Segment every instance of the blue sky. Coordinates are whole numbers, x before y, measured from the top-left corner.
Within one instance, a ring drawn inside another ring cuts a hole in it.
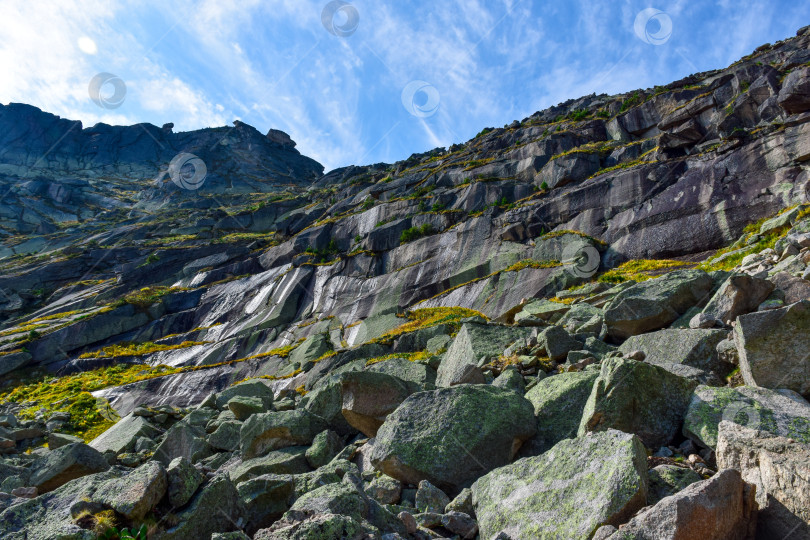
[[[344,165],[397,161],[413,153],[468,140],[486,126],[501,126],[567,99],[595,92],[615,93],[667,83],[694,72],[724,67],[762,44],[793,36],[799,27],[810,22],[810,2],[779,0],[709,2],[610,0],[548,2],[539,0],[352,1],[339,3],[324,15],[328,0],[206,0],[202,1],[100,0],[0,0],[0,102],[26,102],[64,117],[82,120],[86,127],[100,121],[115,124],[175,122],[175,131],[229,124],[237,118],[265,132],[271,127],[287,131],[298,143],[298,150],[324,163],[327,170]],[[101,108],[89,97],[88,83],[99,72],[111,73],[126,83],[126,95],[118,108]]]

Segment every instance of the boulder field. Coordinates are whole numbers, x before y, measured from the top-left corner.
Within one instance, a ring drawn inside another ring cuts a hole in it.
[[[502,128],[487,128],[472,140],[391,163],[349,167],[329,172],[297,151],[287,134],[272,129],[266,136],[246,124],[182,133],[167,126],[80,126],[25,104],[0,105],[0,417],[0,538],[18,540],[121,538],[230,540],[579,539],[696,540],[810,538],[810,26],[791,38],[761,47],[725,69],[698,73],[662,87],[569,100]],[[211,174],[199,191],[187,192],[167,178],[169,161],[179,151],[195,152]]]

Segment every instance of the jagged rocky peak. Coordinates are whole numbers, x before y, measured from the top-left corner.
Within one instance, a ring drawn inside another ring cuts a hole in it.
[[[733,65],[651,89],[573,99],[452,146],[413,155],[399,163],[350,166],[326,173],[295,151],[289,136],[273,129],[265,136],[246,124],[175,134],[169,126],[78,127],[46,162],[31,170],[28,150],[53,139],[52,127],[72,124],[27,106],[5,106],[0,121],[20,120],[3,132],[0,158],[8,187],[0,212],[0,538],[94,538],[116,527],[146,528],[149,539],[439,538],[724,539],[810,538],[810,402],[810,176],[810,32],[804,27],[793,38],[760,47]],[[175,152],[192,152],[214,168],[211,190],[157,187],[151,182],[166,157],[145,130]]]

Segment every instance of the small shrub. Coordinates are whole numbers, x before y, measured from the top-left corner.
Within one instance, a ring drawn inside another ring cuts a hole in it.
[[[544,191],[548,191],[549,190],[549,186],[547,182],[545,181],[544,180],[540,186],[540,189]]]
[[[434,234],[436,232],[433,226],[430,223],[422,225],[421,227],[412,227],[403,231],[401,234],[400,242],[403,244],[416,240],[420,238]]]

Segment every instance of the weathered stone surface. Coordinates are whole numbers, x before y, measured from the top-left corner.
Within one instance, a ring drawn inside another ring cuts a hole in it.
[[[300,410],[275,412],[252,415],[242,426],[240,436],[240,446],[243,459],[248,459],[259,456],[269,451],[291,446],[306,445],[311,444],[315,436],[327,428],[326,421],[308,411]]]
[[[48,435],[48,445],[49,449],[53,450],[72,443],[82,443],[84,439],[74,436],[53,432]]]
[[[524,395],[533,404],[537,425],[537,435],[525,443],[521,450],[521,455],[540,455],[562,440],[575,437],[577,433],[584,409],[599,373],[596,369],[579,372],[566,372],[543,379]]]
[[[484,379],[477,367],[477,363],[482,356],[493,357],[499,356],[508,345],[520,338],[528,336],[529,332],[527,329],[490,325],[468,323],[463,325],[455,339],[445,355],[439,367],[436,383],[437,387],[446,387],[457,384],[470,383],[483,383]]]
[[[473,500],[482,538],[495,538],[500,531],[510,538],[589,538],[600,525],[607,523],[615,525],[622,523],[646,503],[648,485],[645,448],[636,436],[613,430],[599,433],[591,433],[579,438],[561,441],[545,454],[521,459],[512,464],[497,469],[478,479],[472,486]]]
[[[778,104],[790,114],[795,114],[805,112],[810,110],[810,68],[802,68],[793,71],[786,77],[778,96]]]
[[[426,480],[419,481],[415,502],[416,509],[420,512],[424,512],[441,514],[444,513],[446,507],[450,502],[450,498],[441,490]]]
[[[183,422],[178,422],[167,431],[163,440],[154,451],[154,458],[166,466],[177,457],[184,457],[193,463],[208,456],[213,452],[206,440],[206,435],[203,429],[191,426]]]
[[[343,442],[337,434],[331,430],[325,430],[314,437],[312,444],[307,450],[305,455],[308,463],[316,469],[330,462],[340,451],[344,447]]]
[[[739,472],[732,470],[723,470],[710,479],[693,484],[673,496],[663,499],[654,506],[644,510],[611,536],[609,540],[619,540],[627,538],[641,538],[699,540],[745,540],[753,538],[756,529],[757,505],[754,496],[755,488],[742,480]]]
[[[471,540],[477,537],[478,527],[476,520],[464,513],[451,511],[443,515],[441,519],[441,523],[444,528],[466,540]]]
[[[671,465],[660,465],[648,471],[649,481],[649,491],[647,501],[652,506],[664,498],[677,493],[694,483],[703,480],[693,469]]]
[[[388,414],[394,411],[401,402],[414,392],[420,390],[419,386],[414,383],[408,383],[390,375],[368,371],[358,371],[341,374],[341,388],[343,400],[342,411],[344,417],[350,425],[357,429],[367,436],[374,437]]]
[[[160,536],[161,540],[183,540],[191,538],[203,538],[210,535],[212,531],[227,532],[236,530],[244,518],[244,511],[237,490],[226,476],[216,476],[198,492],[185,509],[176,513],[176,518],[179,523]]]
[[[402,491],[402,483],[397,480],[385,475],[380,475],[369,482],[364,491],[369,496],[381,504],[399,504]]]
[[[751,428],[769,432],[779,436],[789,437],[805,444],[810,444],[810,405],[772,390],[744,386],[736,388],[716,388],[701,385],[696,388],[684,421],[683,434],[693,440],[713,449],[717,447],[718,425],[724,420]]]
[[[728,367],[721,364],[715,347],[728,336],[728,332],[723,330],[691,329],[665,329],[654,332],[630,337],[619,347],[619,351],[626,354],[632,351],[642,351],[645,355],[644,362],[664,367],[670,364],[681,364],[704,370],[723,373],[728,372]]]
[[[240,440],[240,432],[242,423],[234,421],[226,421],[221,423],[213,433],[207,439],[209,445],[216,450],[227,451],[234,451],[239,448]]]
[[[774,284],[767,280],[743,274],[735,274],[727,279],[705,307],[702,313],[722,322],[723,324],[730,325],[738,316],[755,311],[760,304],[765,301],[774,289]]]
[[[657,279],[641,282],[621,291],[605,308],[605,322],[608,328],[608,335],[614,339],[621,339],[662,328],[670,324],[689,309],[707,298],[713,287],[713,281],[709,275],[699,270],[685,270],[670,273]]]
[[[605,359],[584,409],[578,433],[582,435],[588,432],[613,428],[638,435],[645,445],[655,448],[668,444],[679,431],[697,383],[670,373],[663,368],[642,362],[620,358]]]
[[[512,459],[522,443],[535,434],[536,428],[531,403],[511,391],[480,385],[463,385],[455,387],[412,394],[386,420],[378,432],[369,458],[376,469],[401,481],[414,484],[426,479],[440,488],[452,491],[493,468],[506,464]]]
[[[90,446],[101,452],[112,451],[118,454],[125,452],[132,451],[137,440],[142,437],[153,439],[157,438],[160,434],[157,428],[153,427],[144,417],[129,415],[120,420],[114,425],[89,443]]]
[[[401,358],[394,358],[376,363],[368,367],[366,371],[384,373],[396,377],[404,381],[417,384],[424,390],[431,390],[435,388],[435,383],[437,374],[436,370],[427,365],[418,362],[414,362]],[[450,342],[452,338],[442,334],[439,338],[443,338]]]
[[[253,414],[255,414],[268,411],[266,405],[261,398],[257,397],[240,396],[236,396],[227,401],[227,408],[233,413],[237,420],[244,421]]]
[[[80,443],[73,443],[54,450],[47,454],[45,458],[36,462],[29,481],[30,485],[36,487],[39,493],[44,493],[54,490],[69,481],[87,475],[108,470],[110,466],[102,454],[90,446]]]
[[[103,485],[96,493],[94,500],[111,508],[128,519],[139,520],[152,510],[163,497],[167,490],[167,479],[166,472],[161,464],[156,461],[150,461],[132,471],[123,478],[109,481]]]
[[[719,426],[717,449],[717,467],[739,470],[744,481],[756,485],[756,500],[760,506],[757,520],[758,538],[801,538],[810,536],[810,446],[766,432],[748,428],[724,420]]]
[[[566,330],[558,326],[551,326],[543,331],[538,337],[538,345],[544,349],[547,356],[552,360],[559,361],[565,358],[570,351],[582,348],[582,343],[570,336]]]
[[[523,395],[525,391],[525,382],[522,375],[520,373],[514,366],[509,366],[501,372],[492,383],[493,386],[506,389],[511,390],[521,395]]]
[[[219,393],[215,396],[216,400],[216,406],[220,409],[225,408],[229,401],[235,397],[253,397],[261,399],[267,410],[272,410],[273,396],[272,390],[260,379],[255,379],[246,381],[228,388]]]
[[[263,456],[245,460],[228,470],[228,474],[235,484],[266,474],[301,474],[310,470],[306,456],[307,447],[299,446],[287,447],[272,451]]]
[[[349,424],[343,415],[343,398],[341,384],[339,376],[335,375],[330,377],[325,381],[321,381],[318,387],[304,397],[301,403],[304,409],[317,416],[324,419],[328,426],[341,436],[353,435],[359,432]]]
[[[788,307],[749,314],[740,317],[733,333],[739,356],[740,371],[746,384],[768,388],[787,388],[805,395],[810,395],[810,314],[810,301],[802,301]]]
[[[366,535],[366,529],[360,522],[351,517],[338,514],[325,513],[311,516],[301,521],[294,520],[290,521],[281,520],[268,529],[259,530],[254,536],[254,540],[297,540],[318,539],[339,538],[347,540],[362,540]]]
[[[204,480],[204,476],[184,457],[179,457],[172,460],[169,464],[166,470],[168,498],[169,504],[174,508],[179,508],[186,504],[192,497]]]
[[[264,475],[253,479],[242,482],[237,485],[237,490],[246,514],[246,530],[253,532],[263,527],[268,527],[288,510],[295,498],[295,485],[292,475]]]

